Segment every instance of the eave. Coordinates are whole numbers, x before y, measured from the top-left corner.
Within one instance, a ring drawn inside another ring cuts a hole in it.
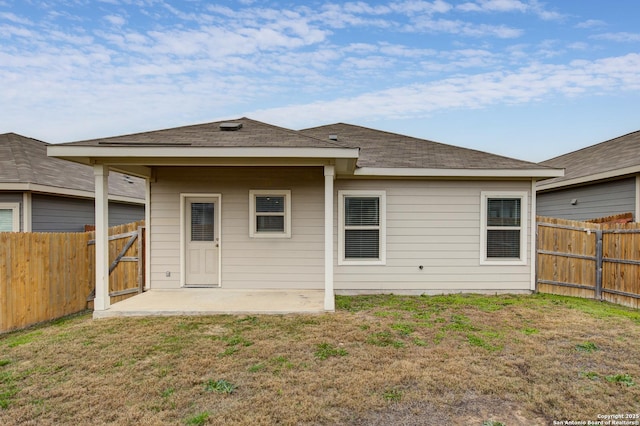
[[[543,182],[537,184],[537,191],[544,191],[578,185],[625,176],[640,173],[640,165],[636,165],[629,167],[607,171],[569,179],[547,183]]]
[[[62,196],[78,198],[92,199],[96,198],[94,192],[90,191],[58,187],[32,183],[0,183],[0,191],[14,191],[38,193],[56,196]],[[109,194],[109,200],[126,203],[144,205],[146,200],[133,197],[111,194]]]
[[[479,169],[447,169],[425,168],[380,168],[362,167],[354,171],[355,176],[407,177],[445,177],[458,178],[462,177],[467,178],[547,178],[563,176],[564,172],[562,169]]]

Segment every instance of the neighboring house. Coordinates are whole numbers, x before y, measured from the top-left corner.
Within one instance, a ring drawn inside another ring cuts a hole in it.
[[[537,183],[537,208],[538,215],[576,220],[594,219],[631,212],[637,222],[640,208],[640,131],[637,131],[545,161],[540,164],[555,168],[565,168],[565,175]]]
[[[84,231],[85,225],[94,225],[94,175],[91,167],[47,156],[47,143],[12,133],[0,134],[0,232],[73,232]],[[109,180],[110,226],[144,219],[145,189],[145,180],[114,173]]]
[[[562,171],[531,163],[472,150],[346,124],[339,124],[295,131],[244,118],[236,120],[49,146],[49,155],[94,165],[100,195],[110,168],[149,179],[150,201],[147,217],[148,288],[152,290],[188,287],[221,287],[229,289],[317,289],[325,291],[325,309],[334,310],[334,293],[381,293],[428,294],[458,292],[528,292],[534,289],[535,261],[532,225],[535,221],[535,184],[538,179],[561,176]],[[97,285],[96,310],[108,309],[107,283],[106,225],[98,218],[97,243]],[[105,217],[105,203],[96,197],[97,218]]]

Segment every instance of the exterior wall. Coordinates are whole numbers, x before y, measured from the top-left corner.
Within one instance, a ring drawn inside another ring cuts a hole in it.
[[[527,218],[527,265],[480,265],[481,191],[521,191],[527,193],[528,212],[531,212],[531,181],[515,181],[378,180],[374,181],[356,180],[336,180],[336,195],[338,190],[386,190],[387,217],[386,224],[386,265],[358,266],[334,264],[335,272],[335,288],[338,293],[371,292],[423,293],[529,291],[531,286],[530,213]],[[337,209],[334,228],[337,233]],[[335,234],[336,250],[338,239]]]
[[[0,192],[0,203],[19,203],[20,205],[19,220],[20,224],[20,228],[21,232],[24,228],[23,219],[23,192]]]
[[[599,218],[629,212],[635,213],[636,205],[636,178],[632,177],[618,180],[546,192],[539,192],[537,196],[537,215],[574,220],[583,220]],[[571,205],[571,199],[577,199],[577,204]]]
[[[39,194],[32,194],[32,232],[83,232],[85,225],[91,225],[95,223],[95,215],[94,200]],[[110,202],[109,209],[109,227],[144,219],[144,206],[141,206]]]
[[[221,226],[220,247],[222,259],[221,286],[228,289],[273,288],[299,288],[324,289],[324,186],[323,169],[319,167],[280,167],[268,168],[256,167],[216,168],[194,167],[162,167],[154,169],[156,180],[151,182],[150,234],[151,263],[151,288],[180,288],[180,193],[221,194]],[[292,222],[291,238],[249,238],[249,191],[258,189],[291,190]]]

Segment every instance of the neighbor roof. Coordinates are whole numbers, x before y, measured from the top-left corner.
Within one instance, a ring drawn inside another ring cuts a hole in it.
[[[540,163],[546,166],[565,169],[565,176],[543,181],[538,187],[550,188],[582,183],[640,172],[640,130],[619,137],[547,160]]]
[[[342,123],[338,123],[301,130],[305,134],[325,139],[332,135],[336,138],[337,142],[349,147],[358,147],[362,150],[356,166],[363,168],[410,168],[433,169],[502,169],[515,170],[519,169],[538,170],[551,169],[546,166],[474,150],[388,132]]]
[[[66,190],[84,191],[94,193],[94,175],[91,167],[47,156],[47,149],[48,143],[13,133],[0,134],[0,188],[9,188],[34,190],[38,192],[57,193],[62,193]],[[144,180],[115,173],[110,174],[109,183],[109,191],[110,195],[139,199],[143,201],[145,197],[145,187]]]

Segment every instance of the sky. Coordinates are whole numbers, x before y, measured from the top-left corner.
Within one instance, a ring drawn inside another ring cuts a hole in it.
[[[470,0],[320,1],[80,0],[0,0],[0,133],[13,132],[52,143],[76,141],[244,117],[294,129],[344,122],[538,162],[640,129],[640,2],[636,0]]]

